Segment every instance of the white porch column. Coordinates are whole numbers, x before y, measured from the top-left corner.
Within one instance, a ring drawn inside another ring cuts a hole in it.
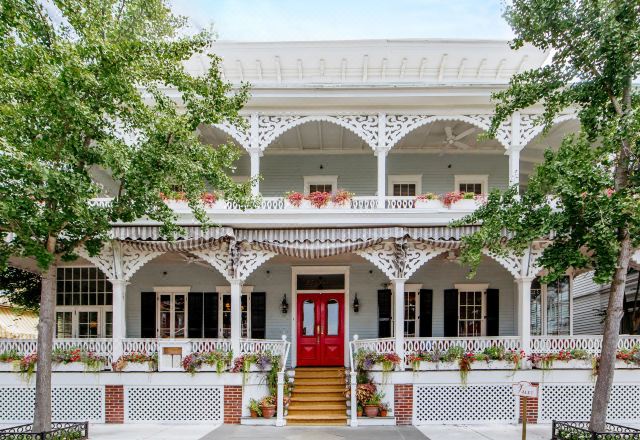
[[[284,378],[285,372],[280,370],[277,374],[277,415],[276,426],[284,426]]]
[[[521,340],[521,348],[528,355],[530,354],[531,344],[531,326],[530,322],[531,318],[531,285],[534,278],[528,277],[521,277],[516,279],[518,295],[518,334]]]
[[[251,176],[250,176],[253,181],[252,188],[252,195],[257,196],[260,192],[259,186],[259,182],[258,178],[260,173],[260,158],[263,153],[260,149],[256,148],[250,150],[250,172]]]
[[[112,354],[114,363],[123,353],[123,339],[126,338],[126,285],[128,284],[125,280],[117,279],[110,279],[112,286]]]
[[[387,150],[383,149],[379,149],[376,151],[377,159],[377,207],[380,209],[384,209],[385,205],[386,189],[386,164]]]
[[[517,148],[510,148],[507,152],[509,159],[509,186],[515,185],[519,186],[520,180],[520,151],[519,147]]]
[[[405,287],[406,278],[396,278],[392,280],[394,287],[395,306],[394,311],[394,329],[396,352],[401,360],[400,369],[404,371],[404,319],[405,303],[404,299]]]
[[[240,279],[232,279],[230,283],[231,303],[231,332],[230,336],[232,352],[234,357],[240,356],[241,323],[241,290],[243,281]]]

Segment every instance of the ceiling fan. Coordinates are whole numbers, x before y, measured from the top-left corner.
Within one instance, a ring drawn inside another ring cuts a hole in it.
[[[476,127],[472,127],[458,134],[454,134],[451,126],[444,126],[445,135],[445,139],[443,142],[443,146],[440,151],[443,153],[448,149],[455,149],[466,150],[472,147],[466,143],[462,142],[463,139],[474,133],[477,129]]]
[[[202,260],[198,257],[192,254],[183,252],[178,253],[178,254],[188,265],[193,264],[199,265],[200,266],[210,268],[208,267],[212,267],[204,261]]]

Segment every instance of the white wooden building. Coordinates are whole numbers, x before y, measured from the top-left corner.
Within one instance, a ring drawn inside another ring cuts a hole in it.
[[[488,128],[493,110],[490,94],[505,88],[512,74],[543,65],[548,55],[528,46],[514,53],[505,41],[445,40],[367,40],[260,43],[217,42],[213,51],[221,57],[225,78],[233,83],[251,82],[253,96],[243,111],[247,129],[224,124],[200,127],[202,138],[213,146],[231,140],[244,151],[234,175],[239,180],[262,176],[253,193],[263,196],[259,208],[243,211],[221,199],[206,210],[219,226],[202,231],[183,202],[170,202],[186,232],[174,242],[163,241],[157,225],[143,219],[113,226],[112,239],[98,256],[59,265],[57,284],[57,346],[81,347],[108,357],[111,362],[132,352],[159,353],[159,372],[54,372],[54,420],[87,419],[99,422],[179,421],[236,423],[249,414],[248,400],[266,394],[263,373],[250,373],[244,386],[242,373],[185,373],[174,357],[216,349],[242,354],[267,350],[283,355],[276,423],[280,425],[305,418],[294,411],[295,397],[286,416],[282,395],[284,371],[309,366],[354,367],[353,353],[362,348],[398,354],[403,361],[392,374],[373,373],[391,409],[387,419],[358,419],[348,399],[341,410],[330,412],[318,422],[426,424],[430,423],[515,422],[520,414],[510,384],[522,380],[538,383],[541,390],[531,421],[587,419],[593,382],[591,368],[538,370],[524,362],[521,369],[483,369],[481,361],[473,367],[463,387],[457,370],[413,372],[405,357],[420,351],[460,346],[470,353],[497,346],[536,355],[581,348],[597,356],[601,336],[576,334],[572,273],[553,285],[540,285],[537,279],[542,243],[534,243],[524,257],[500,258],[486,254],[474,279],[457,261],[460,239],[476,227],[452,228],[448,224],[476,209],[477,201],[418,203],[415,197],[425,193],[469,192],[479,194],[516,184],[523,188],[546,147],[557,147],[565,134],[579,130],[574,114],[563,114],[545,136],[535,123],[540,107],[516,113],[502,125],[495,140],[477,140],[477,136]],[[30,419],[34,386],[14,372],[0,373],[0,423]],[[609,419],[638,422],[640,395],[640,370],[627,368],[617,371]],[[356,194],[342,205],[292,207],[284,193],[290,191],[335,193],[340,188]],[[2,340],[0,350],[15,348],[26,355],[36,349],[33,341]],[[108,203],[114,191],[107,172],[96,172],[95,179],[104,185],[104,196],[94,203]],[[189,67],[196,74],[206,68],[204,58],[191,60]],[[638,340],[624,336],[620,347],[631,349]]]

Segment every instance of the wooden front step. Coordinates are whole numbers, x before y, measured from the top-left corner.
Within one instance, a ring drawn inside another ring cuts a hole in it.
[[[345,385],[344,368],[298,368],[295,372],[294,387],[288,411],[287,420],[287,425],[345,425],[347,421],[346,410],[346,399],[344,395]]]

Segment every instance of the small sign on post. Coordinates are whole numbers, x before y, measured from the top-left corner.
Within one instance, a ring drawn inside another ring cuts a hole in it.
[[[527,402],[528,398],[538,398],[538,387],[529,382],[522,381],[517,383],[512,384],[512,390],[514,395],[520,397],[521,401],[522,433],[522,440],[526,440],[527,409]]]

